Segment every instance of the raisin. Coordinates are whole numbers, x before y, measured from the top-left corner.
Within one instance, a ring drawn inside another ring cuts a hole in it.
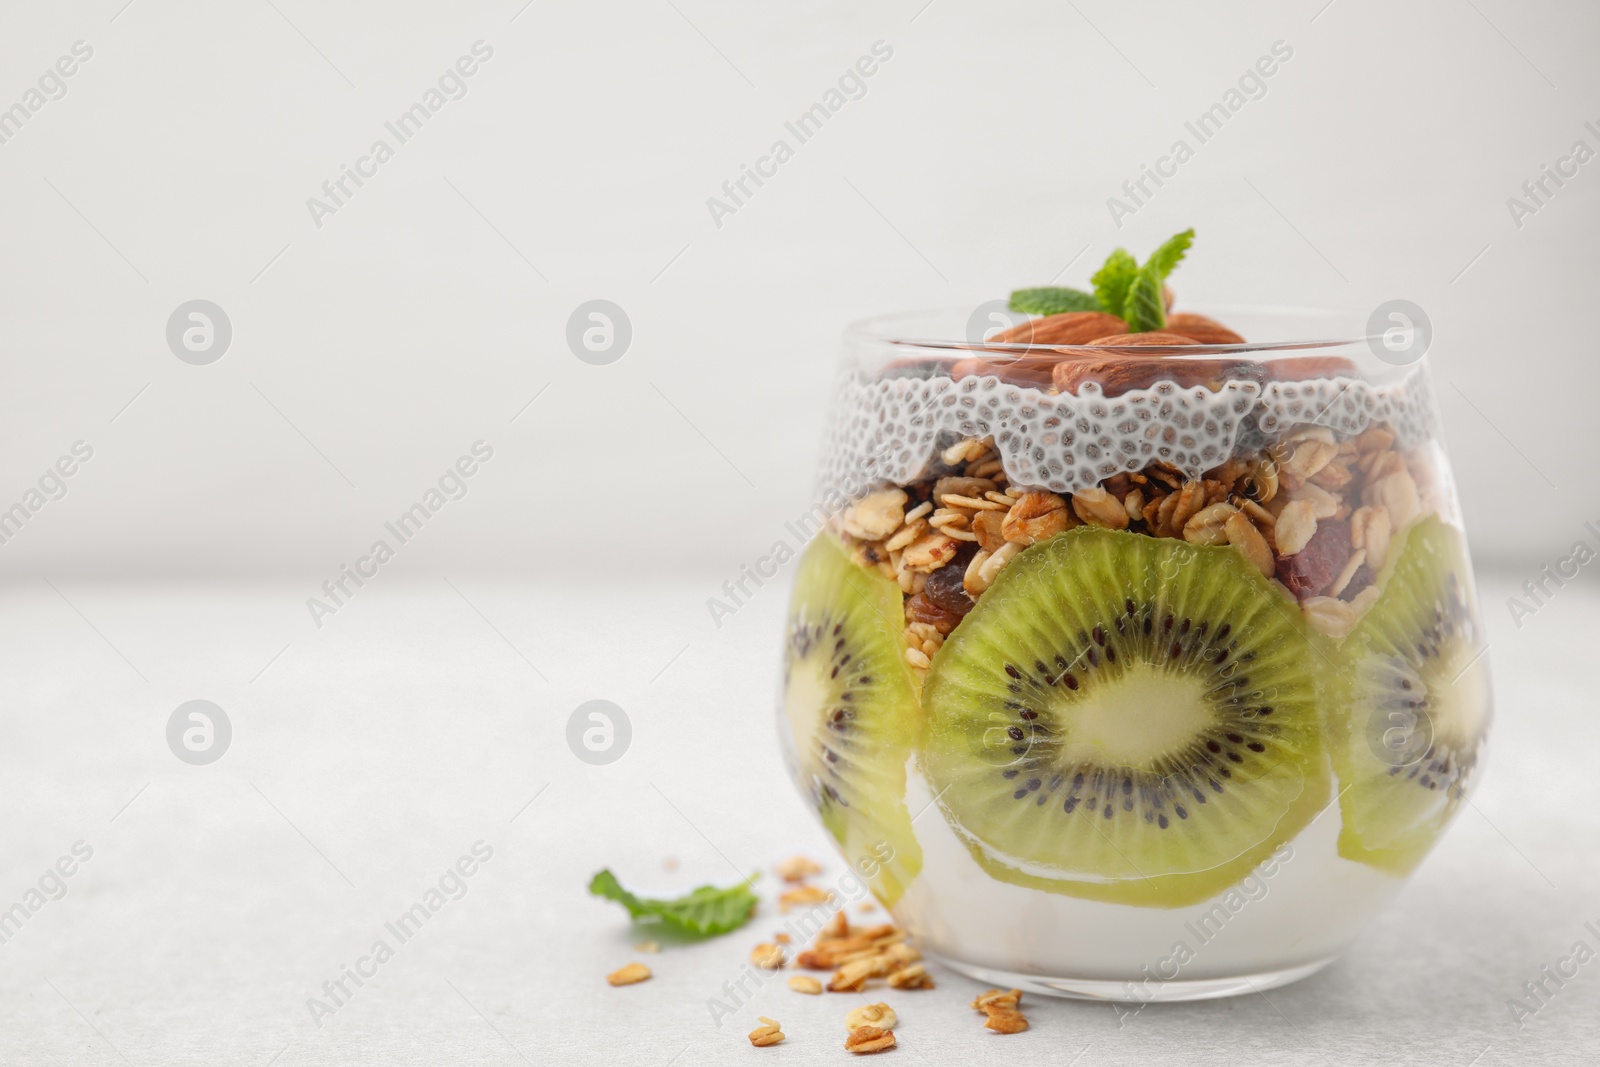
[[[964,589],[963,582],[966,565],[961,562],[959,556],[929,576],[921,594],[942,610],[958,617],[964,616],[974,605],[973,599]]]
[[[942,634],[949,634],[961,620],[962,615],[946,610],[930,599],[925,592],[911,596],[906,602],[905,609],[907,621],[930,624]]]
[[[1348,521],[1320,520],[1314,534],[1304,548],[1293,556],[1279,557],[1276,566],[1276,577],[1301,601],[1322,593],[1338,574],[1350,556],[1350,529]]]

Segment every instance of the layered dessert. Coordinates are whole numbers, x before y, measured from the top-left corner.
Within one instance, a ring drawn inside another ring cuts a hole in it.
[[[1325,963],[1346,945],[1429,850],[1469,794],[1491,706],[1472,581],[1424,367],[1381,366],[1358,342],[1250,342],[1213,317],[1174,311],[1166,279],[1190,243],[1183,233],[1140,264],[1119,250],[1094,277],[1095,291],[1019,290],[1011,306],[1037,315],[979,342],[862,335],[835,402],[818,499],[828,520],[799,565],[786,638],[782,728],[793,774],[844,852],[925,949],[976,975],[1054,991],[1131,999],[1212,995],[1293,979]]]

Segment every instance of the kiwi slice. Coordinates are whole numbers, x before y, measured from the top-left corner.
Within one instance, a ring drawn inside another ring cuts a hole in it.
[[[1345,693],[1330,721],[1335,769],[1339,779],[1342,823],[1338,849],[1343,857],[1405,875],[1421,861],[1466,799],[1492,713],[1484,636],[1476,611],[1468,560],[1459,534],[1437,517],[1418,522],[1394,551],[1395,561],[1378,598],[1361,623],[1338,647]]]
[[[944,815],[985,870],[1001,880],[1075,896],[1143,906],[1181,907],[1226,890],[1315,817],[1331,799],[1317,700],[1316,659],[1295,606],[1235,550],[1084,526],[1029,548],[1010,563],[936,655],[923,697],[927,723],[922,758]]]
[[[813,800],[823,822],[853,867],[866,879],[885,906],[895,903],[921,868],[922,858],[906,805],[906,765],[912,749],[920,715],[915,683],[903,657],[905,620],[900,587],[882,575],[855,565],[834,538],[823,534],[814,539],[800,562],[789,613],[784,670],[783,707],[791,745],[784,746],[794,775]]]

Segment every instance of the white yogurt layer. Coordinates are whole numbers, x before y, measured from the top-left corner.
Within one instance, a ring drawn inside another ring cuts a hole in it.
[[[961,963],[1043,977],[1107,981],[1213,979],[1276,971],[1325,960],[1343,950],[1402,884],[1402,880],[1337,856],[1340,812],[1334,799],[1318,818],[1241,883],[1198,905],[1175,909],[1137,907],[1091,901],[1010,884],[992,878],[977,863],[945,819],[914,760],[908,763],[907,804],[923,857],[922,870],[891,911],[928,951]]]

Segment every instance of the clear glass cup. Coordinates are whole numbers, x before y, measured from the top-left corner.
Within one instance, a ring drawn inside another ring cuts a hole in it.
[[[791,774],[849,861],[927,954],[983,981],[1049,993],[1139,1002],[1231,995],[1288,983],[1326,966],[1355,938],[1431,848],[1472,790],[1492,704],[1474,586],[1425,363],[1410,336],[1376,338],[1328,313],[1230,309],[1215,313],[1258,343],[1114,348],[965,341],[966,311],[899,316],[855,325],[847,332],[806,550],[797,572],[786,637],[780,729]]]

